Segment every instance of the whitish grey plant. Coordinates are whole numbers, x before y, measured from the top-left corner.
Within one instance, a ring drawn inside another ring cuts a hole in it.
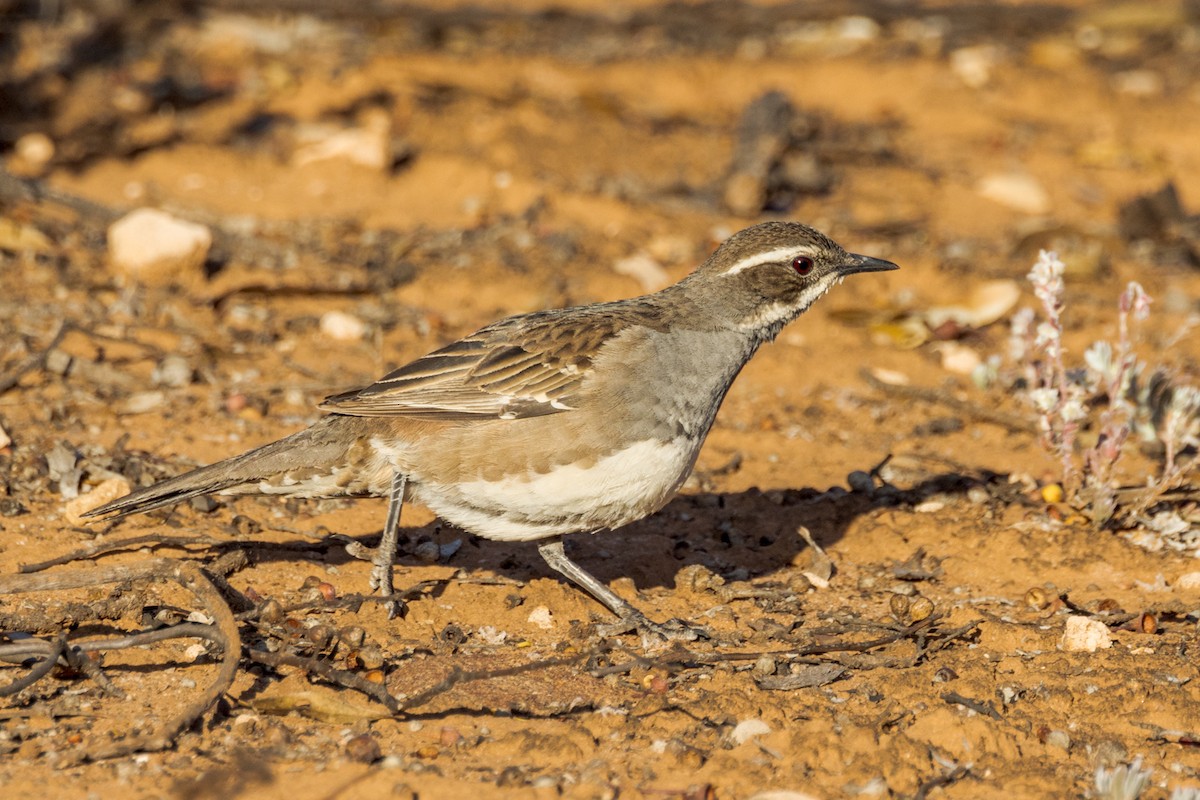
[[[1143,791],[1149,784],[1152,773],[1150,769],[1142,770],[1142,758],[1137,756],[1131,764],[1121,765],[1108,769],[1099,766],[1094,775],[1095,791],[1094,796],[1100,800],[1137,800]]]
[[[1168,490],[1180,484],[1186,472],[1198,463],[1194,458],[1182,463],[1179,457],[1184,448],[1200,446],[1200,388],[1172,384],[1163,370],[1156,370],[1144,381],[1145,367],[1134,354],[1134,325],[1148,318],[1151,299],[1138,283],[1130,282],[1118,301],[1118,335],[1115,345],[1103,340],[1095,343],[1084,352],[1082,369],[1068,369],[1064,355],[1062,315],[1064,308],[1064,265],[1053,252],[1042,251],[1028,276],[1045,317],[1039,321],[1032,310],[1022,310],[1013,318],[1010,351],[1029,387],[1028,398],[1038,414],[1043,444],[1062,462],[1062,485],[1066,497],[1078,506],[1086,506],[1096,526],[1107,524],[1118,512],[1118,494],[1114,483],[1115,471],[1131,433],[1138,432],[1143,439],[1160,441],[1164,451],[1163,473],[1149,483],[1127,510],[1133,514],[1146,510]],[[1094,408],[1103,408],[1091,426],[1097,433],[1096,443],[1077,456],[1076,445],[1081,425],[1092,416]]]

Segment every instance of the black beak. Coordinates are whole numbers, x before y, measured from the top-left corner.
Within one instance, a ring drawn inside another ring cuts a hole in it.
[[[841,275],[848,275],[857,273],[887,271],[899,269],[898,265],[886,260],[855,254],[849,254],[849,258],[837,269]]]

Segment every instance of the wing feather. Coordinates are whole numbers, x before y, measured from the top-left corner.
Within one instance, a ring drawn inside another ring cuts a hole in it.
[[[591,375],[594,356],[613,337],[630,326],[647,324],[657,328],[657,316],[648,309],[621,302],[543,312],[505,319],[405,365],[366,388],[328,397],[321,405],[323,409],[357,416],[398,416],[451,421],[523,418],[570,411],[584,382]]]

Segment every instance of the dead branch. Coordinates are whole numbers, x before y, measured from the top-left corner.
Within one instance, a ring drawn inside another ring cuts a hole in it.
[[[934,642],[940,649],[950,641],[960,638],[977,628],[981,621],[977,620],[949,631],[941,632],[934,627],[943,617],[937,613],[907,626],[876,625],[891,632],[865,642],[839,641],[783,650],[736,652],[732,653],[698,653],[679,646],[655,659],[636,657],[626,662],[592,670],[591,674],[596,677],[627,672],[637,668],[683,668],[721,663],[756,661],[764,656],[787,662],[806,663],[820,663],[811,660],[816,656],[844,653],[864,653],[902,641],[913,639],[917,644],[919,653],[907,662],[914,663],[933,649],[924,639],[933,634],[939,635]],[[832,633],[831,629],[822,629],[822,633]],[[861,629],[866,624],[860,623],[857,627]]]
[[[182,549],[195,545],[214,547],[232,544],[228,541],[205,535],[181,536],[166,536],[159,534],[147,534],[119,540],[97,543],[45,561],[20,565],[18,569],[18,574],[28,574],[40,572],[55,566],[59,566],[80,560],[86,560],[118,551],[146,546],[177,547]]]
[[[27,358],[7,375],[0,377],[0,395],[4,394],[17,385],[22,377],[32,371],[43,367],[49,354],[60,344],[64,336],[71,329],[71,324],[64,320],[59,323],[48,344]],[[0,171],[0,178],[4,173]]]
[[[15,680],[5,687],[0,688],[0,697],[18,693],[34,683],[52,671],[66,646],[66,637],[60,634],[52,643],[46,642],[48,654],[46,658],[37,664],[24,676]]]
[[[223,653],[218,675],[198,699],[154,733],[132,737],[123,741],[96,744],[86,750],[85,757],[96,760],[121,756],[136,752],[154,752],[170,747],[181,732],[191,725],[215,703],[231,686],[236,675],[241,652],[241,641],[236,620],[220,594],[196,564],[169,559],[154,559],[147,562],[37,576],[0,576],[0,595],[80,588],[118,581],[165,579],[173,580],[192,593],[215,621],[212,625],[189,624],[122,637],[76,644],[81,653],[93,649],[116,649],[186,635],[207,639],[221,647]],[[46,653],[45,659],[21,681],[30,686],[37,678],[30,679],[34,673],[48,674],[62,654],[62,648]],[[7,655],[0,649],[0,657]]]
[[[314,658],[279,652],[275,653],[257,650],[248,650],[246,655],[252,661],[276,669],[283,666],[297,667],[307,673],[318,675],[331,683],[360,692],[369,698],[383,705],[393,714],[401,713],[402,706],[399,700],[390,694],[382,683],[375,683],[353,672],[337,669],[330,664]]]

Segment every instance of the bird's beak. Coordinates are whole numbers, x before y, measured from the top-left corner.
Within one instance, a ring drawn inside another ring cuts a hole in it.
[[[899,269],[898,265],[886,260],[855,254],[849,254],[849,258],[838,268],[838,273],[844,276],[857,273],[868,272],[887,271]]]

